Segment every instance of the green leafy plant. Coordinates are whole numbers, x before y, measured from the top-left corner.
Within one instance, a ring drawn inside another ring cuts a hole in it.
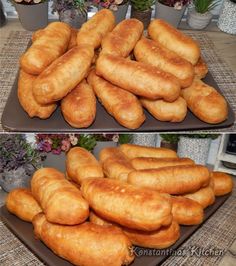
[[[66,10],[75,9],[79,11],[82,15],[86,15],[90,2],[85,0],[52,0],[52,13],[58,12],[58,13],[62,12]]]
[[[132,141],[133,137],[133,135],[131,134],[119,134],[119,144],[123,144],[130,143]]]
[[[211,10],[215,7],[220,3],[220,0],[193,0],[193,2],[196,12],[203,14],[210,11]]]
[[[175,144],[177,144],[179,140],[179,136],[181,135],[178,134],[160,134],[160,135],[162,139],[163,140],[170,143]]]
[[[219,134],[182,134],[178,136],[182,136],[190,138],[209,138],[213,140],[217,138],[218,138]]]
[[[150,9],[151,9],[151,8],[155,3],[157,1],[153,0],[131,0],[131,4],[135,10],[140,11],[146,11]]]

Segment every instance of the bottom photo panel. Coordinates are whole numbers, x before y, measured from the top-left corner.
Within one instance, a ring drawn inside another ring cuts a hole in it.
[[[0,134],[0,265],[97,266],[120,266],[124,265],[141,266],[172,265],[235,265],[236,243],[236,214],[235,210],[236,202],[236,134],[102,134],[32,134]]]

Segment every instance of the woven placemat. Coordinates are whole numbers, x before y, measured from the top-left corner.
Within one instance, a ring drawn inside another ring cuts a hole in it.
[[[12,31],[1,39],[1,51],[0,58],[1,62],[0,77],[1,90],[0,91],[0,118],[2,113],[10,91],[13,85],[18,68],[18,63],[20,55],[24,52],[31,37],[31,33],[26,31]],[[200,43],[203,56],[205,59],[214,78],[215,79],[224,95],[227,99],[236,114],[236,76],[221,57],[217,53],[215,47],[213,43],[206,33],[198,32],[193,33],[186,33],[190,35]],[[224,129],[216,130],[223,132],[236,131],[236,122],[232,127]],[[2,126],[0,123],[0,130],[3,131]]]
[[[230,252],[230,248],[235,240],[236,236],[236,188],[235,186],[232,194],[227,200],[187,241],[178,249],[176,254],[180,254],[179,256],[170,256],[161,266],[183,265],[192,266],[203,266],[201,265],[214,266],[219,265],[221,261],[225,259],[228,255],[236,260],[235,253]],[[45,265],[16,237],[15,237],[0,218],[0,266],[11,266],[15,265],[20,266],[29,265],[27,266]],[[197,252],[192,254],[188,252],[184,255],[177,253],[181,250],[195,249],[199,247],[203,250],[213,249],[211,250],[218,250],[221,252],[219,256],[198,256]],[[222,266],[231,266],[226,264]]]

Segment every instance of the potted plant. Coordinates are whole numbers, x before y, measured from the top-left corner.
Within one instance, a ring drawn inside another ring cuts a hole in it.
[[[86,149],[91,152],[96,144],[96,141],[93,135],[77,134],[37,134],[35,138],[36,138],[36,142],[37,148],[40,152],[46,153],[46,158],[44,162],[44,167],[54,167],[63,172],[65,171],[65,164],[66,154],[70,148],[78,146]]]
[[[126,16],[129,4],[129,0],[92,0],[94,6],[95,6],[100,10],[103,8],[107,8],[113,11],[116,21],[117,24],[126,18]]]
[[[196,164],[200,164],[205,165],[207,162],[209,151],[210,145],[212,140],[216,139],[219,135],[217,134],[181,134],[179,138],[178,147],[178,153],[179,157],[186,157],[190,158],[195,161]]]
[[[23,28],[30,31],[34,31],[47,26],[48,22],[48,1],[46,0],[12,0],[12,2],[15,7],[18,14],[19,19]]]
[[[38,169],[42,166],[42,162],[45,157],[45,154],[40,152],[27,141],[24,135],[4,134],[0,136],[0,185],[5,191],[9,192],[13,189],[19,187],[29,187],[32,174]]]
[[[144,29],[147,29],[151,19],[152,10],[152,6],[155,4],[155,0],[131,0],[131,18],[135,18],[143,22],[144,26]]]
[[[160,134],[161,138],[161,141],[160,146],[166,148],[171,149],[177,152],[178,148],[179,134]]]
[[[117,147],[118,144],[123,144],[128,143],[132,141],[132,135],[130,134],[116,134],[118,133],[112,134],[103,133],[101,134],[95,134],[93,135],[96,141],[96,145],[93,150],[93,153],[96,158],[99,158],[99,154],[102,149],[108,147]]]
[[[156,145],[157,138],[157,134],[151,133],[153,134],[147,133],[149,134],[143,133],[137,133],[139,134],[134,134],[132,139],[132,143],[138,145],[153,147],[157,146]]]
[[[52,13],[53,13],[57,12],[59,16],[59,20],[68,24],[75,28],[80,28],[84,22],[85,23],[87,20],[87,15],[89,4],[89,2],[85,0],[53,0],[52,9]]]
[[[236,0],[224,0],[224,1],[221,8],[217,25],[221,31],[231,34],[236,34]]]
[[[164,20],[173,26],[177,28],[180,22],[188,4],[190,3],[190,0],[157,0],[156,2],[155,17],[159,19],[163,19]]]
[[[212,14],[210,11],[216,6],[219,4],[219,0],[193,0],[193,7],[189,9],[187,18],[187,22],[190,27],[194,29],[203,29],[207,27],[211,20],[213,15]]]

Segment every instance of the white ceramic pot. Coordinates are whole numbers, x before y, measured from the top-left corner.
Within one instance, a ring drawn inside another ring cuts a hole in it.
[[[178,143],[178,156],[181,157],[186,157],[191,159],[195,161],[196,164],[206,165],[208,158],[209,151],[211,140],[212,139],[206,138],[196,138],[180,137],[180,139]]]
[[[196,12],[196,10],[194,9],[190,9],[188,13],[187,20],[188,25],[191,27],[191,28],[200,30],[206,28],[210,22],[212,18],[213,15],[209,12],[207,12],[203,14]]]
[[[236,4],[229,0],[225,0],[222,6],[219,17],[217,27],[218,25],[219,29],[227,33],[232,34],[236,34]]]
[[[148,134],[142,133],[144,134],[139,133],[137,134],[133,134],[133,138],[132,143],[138,145],[153,147],[157,146],[156,145],[157,139],[157,134]]]

